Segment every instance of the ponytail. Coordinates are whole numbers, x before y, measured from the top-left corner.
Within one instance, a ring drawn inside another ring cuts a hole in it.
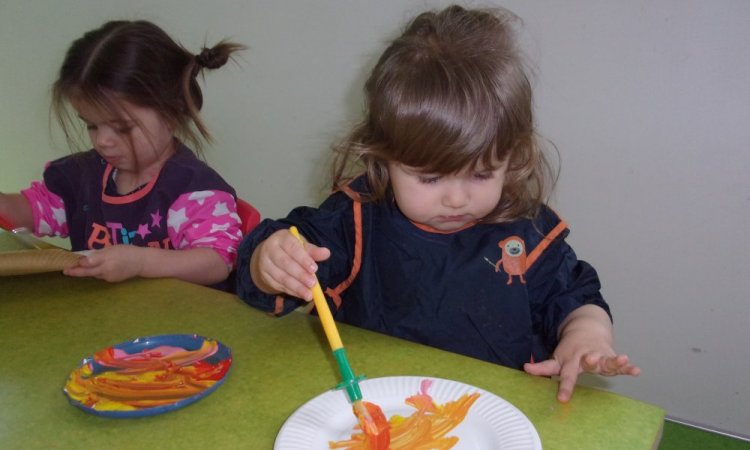
[[[239,44],[226,41],[222,41],[211,48],[204,47],[199,54],[190,59],[183,73],[182,79],[183,95],[186,107],[185,114],[192,120],[200,134],[207,142],[211,142],[212,138],[208,130],[200,117],[199,113],[203,104],[203,98],[202,91],[197,81],[198,74],[201,74],[203,69],[217,69],[225,65],[231,58],[233,53],[246,49],[246,46]]]

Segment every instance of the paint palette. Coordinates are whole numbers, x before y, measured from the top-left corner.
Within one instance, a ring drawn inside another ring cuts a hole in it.
[[[231,350],[219,341],[196,335],[173,334],[138,338],[134,340],[105,348],[84,359],[69,375],[63,390],[72,405],[95,415],[120,418],[140,417],[164,413],[192,404],[213,392],[223,383],[232,363]]]

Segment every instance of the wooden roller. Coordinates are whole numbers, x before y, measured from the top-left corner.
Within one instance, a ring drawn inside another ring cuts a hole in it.
[[[20,250],[16,251],[0,252],[0,276],[8,276],[61,271],[69,267],[76,266],[78,259],[83,256],[63,249],[37,249],[33,250]]]

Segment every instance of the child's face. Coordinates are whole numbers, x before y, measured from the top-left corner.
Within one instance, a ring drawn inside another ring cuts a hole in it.
[[[479,167],[465,170],[457,174],[447,175],[437,175],[422,172],[418,169],[393,162],[389,163],[389,174],[396,202],[403,214],[412,221],[440,231],[454,231],[483,218],[494,210],[501,198],[507,165],[507,161],[488,168]]]
[[[134,174],[152,173],[159,170],[175,149],[172,131],[160,115],[151,109],[138,106],[123,100],[116,100],[117,111],[113,112],[104,110],[84,101],[72,99],[71,104],[86,125],[92,145],[102,158],[122,173],[127,172]]]

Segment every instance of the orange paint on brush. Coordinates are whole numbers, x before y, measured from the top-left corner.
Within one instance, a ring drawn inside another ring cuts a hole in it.
[[[354,413],[358,420],[360,429],[364,431],[366,448],[370,450],[389,450],[390,438],[390,424],[379,406],[370,402],[360,401],[353,406]]]

